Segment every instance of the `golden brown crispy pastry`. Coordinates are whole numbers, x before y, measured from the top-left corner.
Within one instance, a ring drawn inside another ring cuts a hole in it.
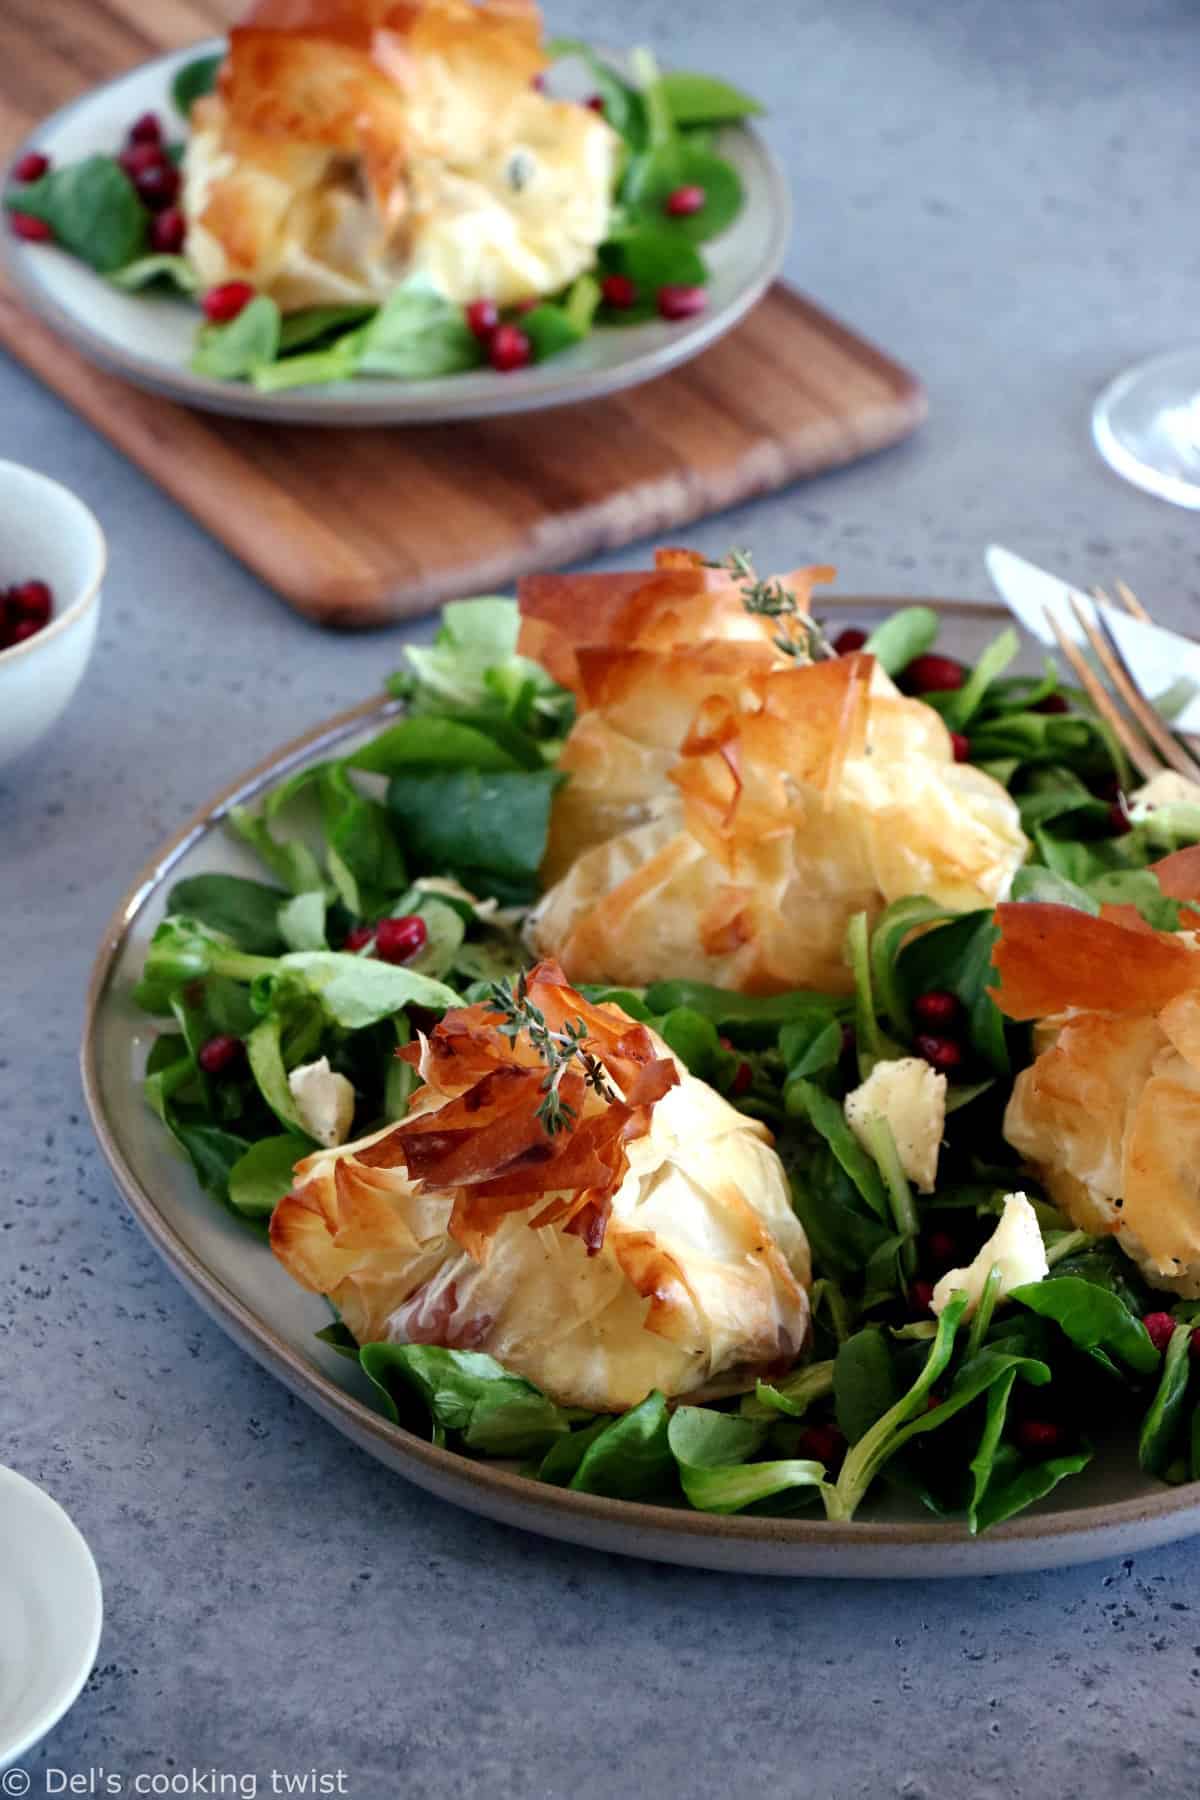
[[[606,1103],[572,1066],[560,1090],[575,1114],[568,1128],[550,1137],[537,1113],[545,1070],[524,1033],[512,1042],[485,1004],[447,1014],[428,1038],[400,1053],[417,1062],[424,1081],[405,1120],[361,1141],[304,1159],[270,1224],[274,1254],[303,1286],[330,1295],[359,1343],[383,1340],[483,1349],[564,1403],[615,1412],[636,1404],[655,1386],[669,1395],[738,1391],[771,1365],[793,1359],[808,1333],[809,1250],[768,1132],[685,1071],[658,1038],[614,1006],[586,1003],[553,964],[541,964],[529,977],[529,996],[555,1030],[577,1018],[618,1097]]]
[[[618,139],[602,118],[584,106],[548,99],[532,85],[544,66],[538,8],[529,0],[263,0],[232,33],[217,93],[195,103],[184,164],[187,252],[206,284],[245,278],[285,308],[381,300],[406,275],[420,271],[450,300],[490,297],[501,304],[563,287],[591,263],[608,224]]]
[[[556,798],[543,877],[550,887],[530,926],[537,951],[558,957],[573,980],[639,983],[688,976],[760,994],[806,986],[840,992],[850,985],[841,950],[848,918],[905,895],[928,894],[950,908],[982,907],[1003,896],[1027,849],[1015,803],[992,778],[954,759],[949,733],[933,709],[901,695],[871,657],[857,654],[809,663],[779,649],[780,621],[746,611],[741,582],[687,552],[669,551],[650,573],[532,577],[521,583],[521,651],[539,660],[578,697],[578,717],[558,765],[570,778]],[[833,570],[808,568],[781,578],[805,609],[813,584],[832,579]]]
[[[1105,907],[1098,919],[1065,907],[1023,904],[1000,906],[996,1001],[1010,1017],[1035,1020],[1036,1059],[1016,1080],[1004,1123],[1005,1136],[1036,1170],[1048,1191],[1076,1225],[1094,1234],[1112,1234],[1153,1286],[1200,1298],[1200,959],[1194,932],[1156,933],[1129,907]],[[1189,850],[1158,865],[1161,886],[1177,898],[1200,897],[1200,860]]]

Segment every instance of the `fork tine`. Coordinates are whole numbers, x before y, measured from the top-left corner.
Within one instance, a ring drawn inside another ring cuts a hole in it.
[[[1143,738],[1132,729],[1128,721],[1083,656],[1077,645],[1068,637],[1054,613],[1047,607],[1045,615],[1060,649],[1097,711],[1111,727],[1144,780],[1148,780],[1161,771],[1163,764]]]
[[[1182,747],[1138,688],[1124,656],[1108,622],[1102,613],[1097,613],[1095,622],[1088,619],[1076,601],[1072,599],[1073,611],[1088,642],[1114,686],[1142,729],[1167,762],[1181,774],[1193,780],[1200,778],[1200,764]]]
[[[1117,596],[1127,611],[1133,616],[1147,623],[1153,623],[1147,610],[1129,586],[1123,580],[1118,578],[1115,584]]]

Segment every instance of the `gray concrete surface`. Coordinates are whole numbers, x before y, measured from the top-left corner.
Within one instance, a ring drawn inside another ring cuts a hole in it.
[[[75,1063],[84,979],[99,928],[132,869],[208,793],[297,729],[368,691],[396,659],[397,637],[330,639],[302,624],[19,367],[0,365],[0,450],[67,480],[98,510],[113,554],[101,640],[83,692],[52,743],[0,778],[0,1458],[43,1482],[70,1508],[94,1546],[106,1583],[107,1623],[99,1665],[78,1705],[28,1764],[37,1795],[55,1771],[208,1776],[345,1771],[344,1790],[361,1800],[403,1795],[569,1796],[582,1800],[637,1794],[859,1796],[1195,1796],[1200,1624],[1194,1545],[1057,1575],[928,1586],[772,1585],[619,1561],[538,1541],[441,1508],[348,1447],[227,1342],[158,1265],[119,1202],[84,1120]],[[1188,0],[984,4],[982,0],[755,0],[734,9],[711,0],[560,0],[554,26],[616,41],[647,40],[676,63],[724,71],[763,97],[797,193],[792,278],[922,373],[932,397],[929,426],[901,450],[706,524],[692,535],[709,552],[749,542],[769,567],[816,556],[838,562],[848,589],[987,595],[980,550],[993,536],[1086,582],[1122,574],[1172,623],[1196,626],[1198,521],[1120,485],[1090,450],[1087,410],[1098,387],[1127,362],[1195,335],[1200,256],[1188,181],[1200,147],[1198,24]]]

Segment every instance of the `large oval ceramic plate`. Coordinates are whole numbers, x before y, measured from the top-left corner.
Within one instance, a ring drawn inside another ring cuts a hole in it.
[[[711,274],[708,309],[694,320],[597,329],[585,342],[543,364],[504,376],[487,368],[419,382],[375,378],[263,395],[245,384],[195,375],[188,366],[198,315],[195,305],[181,298],[123,293],[65,252],[5,237],[8,268],[27,304],[90,359],[142,387],[207,410],[250,417],[318,424],[396,424],[476,418],[539,409],[591,399],[653,378],[696,355],[737,323],[765,290],[779,268],[789,237],[790,211],[786,179],[765,143],[749,128],[728,128],[719,133],[718,148],[743,178],[745,205],[731,228],[704,248]],[[216,39],[156,59],[91,91],[45,120],[29,142],[61,164],[119,146],[131,122],[147,109],[160,113],[172,138],[183,135],[184,123],[169,99],[173,77],[182,64],[223,49],[225,40]],[[554,90],[566,97],[585,97],[591,85],[573,62],[554,73]]]
[[[381,1418],[357,1367],[314,1339],[329,1317],[324,1301],[297,1288],[260,1241],[202,1192],[141,1098],[141,1074],[154,1029],[129,994],[173,881],[205,870],[261,874],[250,855],[220,828],[229,805],[249,801],[292,771],[369,735],[398,703],[380,699],[336,718],[271,757],[205,808],[141,873],[110,923],[95,963],[81,1055],[87,1101],[104,1154],[137,1218],[167,1263],[228,1334],[355,1443],[438,1498],[532,1531],[605,1550],[718,1569],[785,1575],[920,1577],[988,1574],[1054,1566],[1145,1549],[1200,1530],[1200,1482],[1170,1489],[1140,1474],[1133,1443],[1109,1443],[1084,1474],[1060,1487],[1042,1506],[978,1538],[899,1500],[890,1511],[868,1505],[853,1523],[832,1523],[819,1518],[719,1517],[670,1507],[617,1501],[540,1485],[499,1466],[437,1448]],[[1009,616],[990,606],[933,601],[943,615],[942,647],[972,661]],[[870,626],[903,603],[848,598],[821,604],[822,615]],[[1026,666],[1038,668],[1042,652],[1030,644]]]

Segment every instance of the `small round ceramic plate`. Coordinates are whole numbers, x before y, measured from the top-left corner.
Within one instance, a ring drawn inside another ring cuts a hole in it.
[[[400,705],[381,698],[331,721],[274,755],[206,807],[146,865],[111,921],[93,967],[81,1063],[87,1102],[103,1152],[134,1214],[170,1267],[228,1334],[349,1438],[391,1468],[443,1499],[527,1530],[613,1552],[738,1572],[845,1577],[981,1575],[1047,1567],[1130,1553],[1200,1531],[1200,1482],[1170,1488],[1141,1474],[1132,1442],[1110,1441],[1083,1475],[1062,1485],[1038,1507],[976,1538],[957,1522],[938,1519],[902,1498],[868,1504],[852,1523],[834,1523],[817,1517],[717,1516],[666,1506],[619,1501],[542,1485],[507,1468],[439,1448],[381,1418],[358,1366],[315,1339],[330,1317],[325,1303],[296,1286],[261,1241],[201,1190],[142,1098],[141,1077],[155,1028],[130,997],[149,940],[164,912],[167,892],[177,879],[212,870],[262,877],[254,858],[221,827],[229,807],[253,800],[295,770],[335,753],[346,754]],[[932,601],[944,618],[939,647],[970,662],[1010,619],[1000,607]],[[871,628],[907,600],[821,600],[821,617]],[[1040,647],[1027,642],[1023,666],[1032,672],[1043,664]]]
[[[93,1667],[103,1624],[101,1588],[96,1566],[85,1540],[60,1506],[47,1493],[11,1469],[0,1467],[0,1769],[16,1761],[40,1741],[73,1703]]]
[[[199,314],[195,304],[180,297],[124,293],[63,251],[3,236],[9,270],[29,306],[91,360],[141,386],[190,405],[228,414],[311,424],[397,424],[478,418],[547,408],[597,397],[652,379],[696,355],[735,325],[758,299],[779,269],[789,236],[790,209],[786,179],[770,151],[752,129],[732,126],[720,132],[716,148],[738,169],[746,202],[731,228],[703,248],[711,274],[708,309],[692,320],[595,329],[583,343],[540,365],[505,375],[486,368],[419,382],[377,378],[264,394],[244,383],[220,381],[191,372],[189,361]],[[61,164],[119,147],[131,121],[149,109],[163,117],[172,138],[184,135],[184,123],[170,101],[172,78],[184,63],[223,50],[224,40],[216,39],[153,60],[93,90],[55,113],[34,132],[29,143]],[[584,98],[590,86],[578,66],[568,61],[554,71],[554,91],[565,97]]]

